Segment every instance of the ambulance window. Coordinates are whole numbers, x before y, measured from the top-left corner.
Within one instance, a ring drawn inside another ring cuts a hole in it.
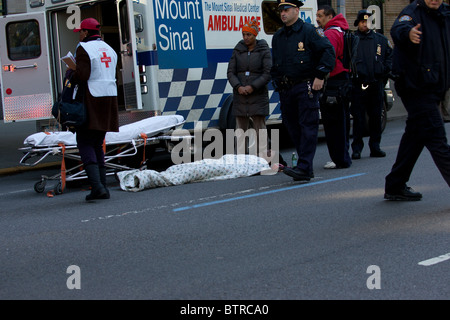
[[[122,42],[123,44],[131,42],[129,40],[129,31],[128,12],[126,2],[122,2],[119,4],[120,18],[120,26],[121,30]]]
[[[39,24],[36,20],[26,20],[28,21],[13,22],[6,24],[6,30],[7,46],[8,56],[10,60],[23,60],[36,58],[41,55]]]
[[[277,30],[283,26],[283,24],[280,17],[278,9],[278,5],[277,2],[269,1],[264,1],[262,2],[262,6],[263,20],[264,30],[266,34],[274,34]]]

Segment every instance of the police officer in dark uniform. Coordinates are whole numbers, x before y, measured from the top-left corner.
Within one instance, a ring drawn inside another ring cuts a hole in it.
[[[381,119],[384,95],[383,91],[389,74],[392,68],[392,47],[387,38],[383,35],[375,32],[367,28],[367,20],[371,14],[365,10],[360,10],[354,23],[358,28],[356,35],[360,38],[356,62],[356,66],[358,77],[354,80],[353,93],[351,104],[351,110],[353,117],[353,126],[352,159],[360,159],[362,150],[364,146],[363,138],[366,125],[366,112],[369,119],[369,145],[371,157],[385,157],[386,153],[380,149],[381,136],[382,130]]]
[[[335,62],[335,54],[333,46],[320,30],[313,25],[299,19],[299,8],[304,4],[301,0],[278,0],[280,15],[284,25],[272,38],[272,50],[273,64],[271,73],[274,84],[280,95],[282,121],[295,145],[298,155],[298,162],[295,168],[285,168],[283,172],[298,181],[309,181],[313,175],[313,160],[316,151],[319,123],[319,92],[323,87],[325,77],[333,70]]]
[[[438,107],[450,85],[450,10],[449,5],[443,4],[443,0],[417,0],[404,8],[396,20],[391,30],[391,35],[395,45],[394,50],[393,72],[396,77],[395,87],[408,113],[405,130],[400,143],[396,160],[391,171],[386,177],[384,198],[390,200],[420,200],[423,196],[406,185],[409,180],[412,170],[424,147],[428,149],[435,163],[446,182],[450,187],[450,147],[447,141],[444,123]]]

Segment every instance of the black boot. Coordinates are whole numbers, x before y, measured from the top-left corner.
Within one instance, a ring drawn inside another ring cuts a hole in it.
[[[100,199],[109,199],[110,197],[110,193],[108,189],[107,190],[106,179],[106,167],[102,166],[99,166],[100,180],[106,191],[106,195]]]
[[[90,194],[86,196],[86,201],[97,199],[104,199],[107,193],[106,190],[101,182],[100,177],[100,172],[99,168],[97,164],[90,164],[86,166],[85,167],[85,171],[87,175],[89,183],[90,183],[91,187],[91,192]]]

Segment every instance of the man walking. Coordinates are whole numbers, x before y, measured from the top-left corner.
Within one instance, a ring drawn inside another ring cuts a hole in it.
[[[395,83],[396,90],[402,101],[408,113],[405,131],[401,140],[396,160],[391,171],[386,177],[384,198],[390,200],[420,200],[423,196],[406,185],[409,179],[416,162],[425,146],[428,150],[446,182],[450,187],[450,147],[447,141],[444,123],[439,110],[439,105],[450,86],[450,12],[449,5],[443,4],[443,0],[416,0],[402,10],[391,30],[391,35],[394,41],[394,53],[393,74],[398,77]]]

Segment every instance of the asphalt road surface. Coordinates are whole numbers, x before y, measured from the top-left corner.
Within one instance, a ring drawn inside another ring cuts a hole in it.
[[[329,159],[326,145],[321,139],[315,159],[315,178],[308,183],[295,182],[282,173],[271,176],[255,176],[224,181],[196,183],[145,190],[137,193],[123,191],[113,176],[109,182],[112,199],[87,202],[83,200],[88,191],[82,186],[69,188],[61,195],[52,197],[33,191],[33,185],[45,171],[35,171],[0,177],[0,299],[118,299],[179,300],[216,300],[395,299],[450,299],[450,204],[449,189],[425,149],[408,184],[424,194],[421,202],[390,202],[383,199],[385,177],[394,162],[405,120],[388,122],[381,148],[387,152],[387,158],[370,158],[367,144],[360,159],[347,169],[327,170],[322,167]],[[286,146],[282,151],[287,159],[292,152],[292,147]]]

